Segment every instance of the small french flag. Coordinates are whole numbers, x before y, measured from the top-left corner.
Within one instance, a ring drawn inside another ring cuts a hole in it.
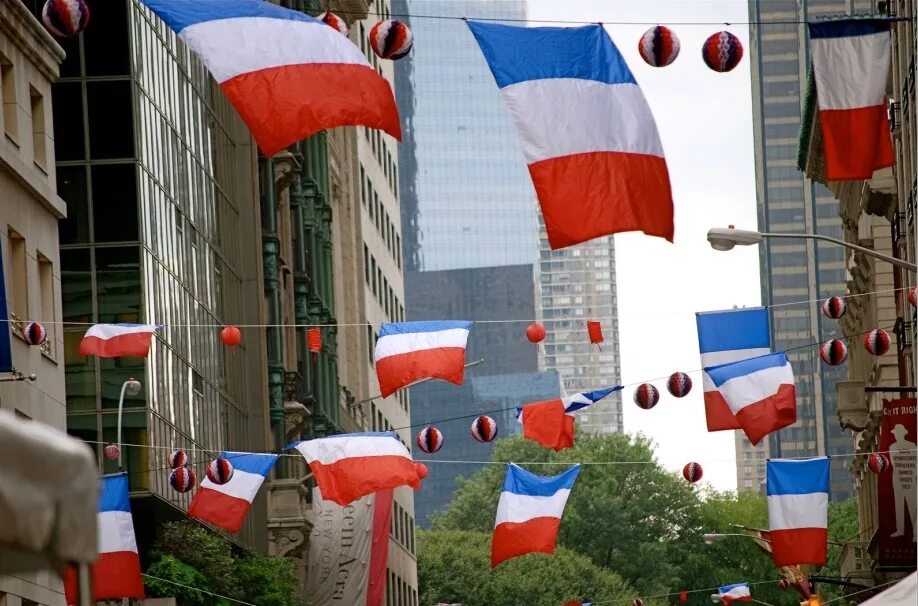
[[[578,393],[563,398],[526,404],[517,408],[517,419],[523,426],[524,437],[537,442],[542,446],[557,451],[574,446],[574,413],[595,403],[612,393],[621,390],[623,386],[615,386],[590,392]]]
[[[234,533],[240,530],[253,501],[263,483],[278,459],[278,455],[255,453],[223,452],[219,457],[228,460],[232,463],[234,470],[230,481],[222,485],[215,484],[206,478],[202,481],[188,509],[188,515],[195,518]]]
[[[772,556],[777,567],[808,564],[818,566],[826,565],[827,558],[827,526],[830,472],[830,465],[827,456],[803,460],[778,459],[767,461],[767,472],[766,487]]]
[[[472,323],[467,321],[420,321],[422,322],[388,323],[381,326],[375,350],[375,364],[381,395],[387,397],[398,390],[422,379],[439,378],[455,384],[463,384],[466,346]]]
[[[751,593],[747,582],[723,586],[718,588],[718,593],[710,595],[713,602],[721,602],[725,606],[729,606],[734,602],[752,602]]]
[[[152,338],[158,327],[157,325],[143,324],[96,324],[89,328],[80,343],[79,352],[82,356],[92,355],[108,358],[128,356],[147,357],[152,343]]]

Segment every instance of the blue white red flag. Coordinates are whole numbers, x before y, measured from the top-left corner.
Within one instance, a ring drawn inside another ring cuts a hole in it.
[[[263,154],[270,157],[292,144],[322,130],[349,125],[359,125],[381,129],[399,140],[401,136],[398,112],[391,85],[371,67],[358,47],[339,31],[310,16],[260,0],[141,0],[163,20],[194,53],[200,57],[249,128]]]
[[[722,602],[725,606],[729,606],[734,602],[752,602],[751,593],[747,582],[740,583],[723,586],[718,588],[718,593],[710,595],[713,602]]]
[[[562,398],[526,404],[517,408],[517,419],[523,426],[524,437],[538,442],[541,446],[559,451],[563,449],[573,447],[575,418],[574,413],[595,403],[612,393],[621,390],[623,386],[615,386],[590,392],[578,393]]]
[[[5,284],[5,271],[3,262],[2,249],[0,249],[0,373],[9,373],[13,371],[11,344],[9,316],[7,308]]]
[[[808,564],[822,567],[827,562],[827,526],[830,474],[830,465],[827,456],[803,460],[789,460],[779,459],[767,461],[766,486],[772,556],[777,567]]]
[[[462,384],[464,376],[466,344],[472,323],[467,321],[423,321],[382,324],[375,349],[375,365],[381,396],[387,397],[396,391],[421,379],[438,378],[457,384]]]
[[[227,483],[219,485],[206,478],[202,481],[189,506],[188,515],[232,532],[239,531],[261,486],[278,459],[278,455],[257,453],[223,452],[219,457],[229,460],[233,467],[233,475]]]
[[[668,170],[655,121],[641,90],[620,52],[600,24],[573,28],[521,27],[471,21],[467,22],[482,51],[513,119],[542,211],[551,248],[557,249],[618,232],[638,231],[672,241],[674,232],[672,195]]]

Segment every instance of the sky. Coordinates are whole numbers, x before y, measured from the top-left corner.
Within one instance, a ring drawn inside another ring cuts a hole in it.
[[[734,432],[707,433],[704,418],[694,312],[761,304],[757,247],[721,252],[712,250],[706,240],[707,229],[717,226],[756,229],[756,210],[748,36],[746,0],[565,0],[529,0],[529,19],[603,22],[630,67],[654,112],[666,156],[675,202],[675,243],[638,234],[615,235],[623,384],[652,380],[661,392],[661,402],[648,412],[635,406],[631,398],[632,387],[626,387],[623,404],[625,432],[642,433],[655,441],[660,462],[676,471],[692,460],[704,468],[704,481],[721,490],[736,489]],[[681,54],[671,66],[656,69],[644,63],[636,48],[643,31],[656,24],[668,25],[681,40]],[[739,67],[725,74],[710,71],[701,59],[701,45],[708,36],[725,28],[739,37],[746,51]],[[679,400],[665,391],[665,377],[677,370],[689,372],[694,384],[691,394]],[[685,22],[710,24],[678,25]]]

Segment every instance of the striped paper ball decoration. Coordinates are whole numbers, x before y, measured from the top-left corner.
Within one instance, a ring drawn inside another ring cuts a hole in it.
[[[109,460],[117,460],[120,456],[121,451],[118,445],[112,443],[105,446],[104,450],[103,450],[105,458]]]
[[[912,287],[908,292],[907,297],[908,301],[911,305],[914,308],[918,307],[918,287]]]
[[[47,331],[39,322],[29,322],[24,328],[22,333],[23,337],[28,344],[32,346],[42,345],[47,339]]]
[[[169,477],[169,481],[172,488],[181,493],[186,493],[194,487],[197,480],[194,468],[184,466],[171,470]]]
[[[846,312],[846,304],[843,298],[837,296],[833,296],[825,300],[822,306],[822,312],[825,317],[836,320],[841,318]]]
[[[421,450],[426,453],[435,453],[441,449],[444,441],[442,432],[433,426],[428,426],[419,431],[416,437],[416,443]]]
[[[641,597],[637,597],[632,601],[632,606],[644,606],[644,602]]]
[[[90,10],[85,0],[46,0],[42,10],[42,21],[50,33],[61,38],[66,38],[75,36],[84,30],[88,24],[90,16]]]
[[[703,470],[700,464],[694,462],[690,462],[684,466],[682,473],[685,480],[694,484],[701,480],[703,475]]]
[[[889,465],[889,461],[886,456],[880,453],[870,453],[867,458],[867,465],[870,471],[876,474],[882,473]]]
[[[386,59],[397,60],[402,58],[410,52],[413,44],[413,36],[409,28],[402,22],[395,20],[378,21],[371,29],[368,35],[370,45],[377,56]]]
[[[783,578],[778,581],[778,585],[779,589],[784,590],[788,589],[790,585],[789,581],[785,578]]]
[[[664,67],[669,65],[678,57],[680,50],[680,42],[677,36],[667,27],[658,25],[647,30],[639,40],[638,49],[641,56],[646,63],[654,67]]]
[[[223,485],[230,481],[233,476],[234,469],[230,461],[225,458],[219,457],[210,462],[205,471],[207,479],[213,483],[219,485]]]
[[[678,398],[682,398],[690,392],[692,387],[692,381],[688,374],[681,372],[675,372],[667,379],[667,388],[670,394]]]
[[[836,366],[844,363],[847,357],[848,353],[846,344],[842,341],[838,339],[833,339],[823,343],[820,347],[819,354],[823,362],[831,366]]]
[[[889,334],[884,329],[874,329],[864,337],[864,344],[865,348],[870,354],[878,356],[883,355],[889,351],[891,342]]]
[[[636,388],[633,395],[634,402],[641,408],[646,410],[654,407],[659,402],[659,393],[656,387],[648,383],[643,383]]]
[[[179,449],[170,453],[167,458],[167,463],[170,469],[174,469],[188,465],[188,457],[185,451]]]
[[[343,36],[348,36],[348,27],[346,22],[342,18],[335,14],[330,12],[323,12],[316,18],[320,21],[339,31]]]
[[[476,418],[473,422],[470,429],[471,434],[474,439],[479,442],[490,442],[494,440],[499,432],[495,420],[487,415],[483,415]]]
[[[702,57],[707,66],[715,72],[729,72],[737,66],[743,57],[743,48],[739,39],[731,33],[726,31],[721,31],[710,36],[705,42],[702,49]]]

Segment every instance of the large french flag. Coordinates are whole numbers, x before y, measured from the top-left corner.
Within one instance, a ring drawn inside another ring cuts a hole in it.
[[[511,463],[508,467],[502,492],[500,496],[492,540],[491,568],[508,559],[533,552],[554,553],[560,522],[567,500],[580,471],[580,464],[576,465],[559,475],[551,477],[538,476]]]
[[[293,443],[289,447],[297,450],[303,455],[310,467],[323,498],[341,505],[346,505],[361,497],[383,490],[404,485],[419,489],[420,479],[417,468],[406,446],[401,443],[394,432],[364,432],[338,435]]]
[[[391,86],[371,67],[358,47],[338,31],[307,15],[260,0],[141,0],[163,20],[204,63],[247,125],[264,155],[270,157],[292,144],[322,130],[349,125],[359,125],[381,129],[400,140],[401,136],[398,112]]]
[[[106,358],[128,356],[147,357],[152,343],[152,338],[158,327],[157,325],[141,324],[95,324],[88,329],[80,343],[79,352],[82,356],[93,355]]]
[[[870,19],[845,19],[809,23],[811,53],[817,92],[818,116],[823,139],[827,179],[836,181],[870,179],[875,171],[895,164],[895,157],[888,120],[886,91],[891,59],[890,21]]]
[[[572,28],[542,27],[531,28],[468,21],[511,114],[541,207],[551,248],[558,249],[605,235],[635,230],[672,241],[674,232],[673,204],[669,174],[655,121],[641,89],[619,51],[601,24]]]
[[[767,473],[766,486],[772,556],[777,567],[808,564],[821,567],[827,562],[827,526],[830,472],[830,465],[827,456],[803,460],[775,459],[767,462]]]
[[[763,307],[754,308],[697,313],[696,318],[701,364],[704,369],[764,355],[770,352],[770,329],[768,311]],[[709,432],[741,428],[740,424],[706,372],[702,372],[702,378],[707,428]]]
[[[468,321],[421,321],[382,324],[375,349],[375,366],[382,397],[387,397],[398,390],[422,379],[438,378],[457,384],[462,384],[464,376],[466,344],[472,323]]]
[[[793,424],[797,419],[795,381],[792,367],[784,352],[778,352],[742,361],[705,369],[717,389],[721,394],[752,444],[758,444],[767,434]]]
[[[205,478],[194,496],[188,510],[188,515],[195,518],[234,533],[239,531],[260,488],[278,459],[278,455],[256,453],[224,452],[219,456],[230,461],[234,469],[232,477],[226,484],[218,485]]]
[[[126,598],[144,599],[144,589],[130,506],[128,478],[126,472],[107,476],[100,479],[101,490],[98,507],[98,540],[99,558],[92,564],[91,571],[94,601]],[[78,603],[76,570],[68,567],[63,575],[67,605]]]
[[[527,404],[517,408],[517,419],[523,426],[524,437],[537,442],[542,446],[557,451],[574,446],[574,432],[575,418],[574,413],[595,403],[612,393],[621,390],[621,385],[589,392],[579,393],[562,398]]]

